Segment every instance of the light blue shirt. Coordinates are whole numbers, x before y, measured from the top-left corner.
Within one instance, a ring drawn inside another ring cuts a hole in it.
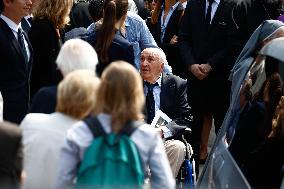
[[[157,44],[154,39],[147,26],[144,20],[138,15],[132,12],[128,11],[127,14],[126,21],[125,19],[126,38],[133,46],[134,50],[135,64],[137,69],[139,70],[140,68],[140,55],[142,51],[146,48],[155,47],[153,48],[158,48]]]
[[[160,38],[161,42],[163,42],[165,31],[169,21],[171,17],[171,16],[177,7],[178,7],[179,3],[178,1],[176,4],[171,7],[166,17],[165,22],[163,19],[165,13],[164,9],[163,9],[161,17],[161,40]]]

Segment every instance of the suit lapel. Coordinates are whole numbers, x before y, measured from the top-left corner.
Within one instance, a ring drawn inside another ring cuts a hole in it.
[[[162,74],[161,88],[160,99],[160,107],[161,111],[163,111],[164,112],[167,108],[166,109],[167,105],[167,104],[165,103],[173,101],[173,99],[168,98],[173,96],[174,95],[170,95],[175,91],[173,91],[175,88],[175,84],[174,82],[170,82],[169,77],[168,75],[164,74]]]
[[[33,57],[33,49],[31,44],[26,33],[24,31],[23,33],[25,37],[25,39],[28,44],[30,55],[30,60],[28,62],[26,67],[29,74],[30,74],[31,69],[32,65]]]
[[[27,20],[23,17],[21,21],[21,25],[23,29],[27,34],[30,29],[31,28]]]
[[[206,7],[206,0],[200,0],[198,1],[200,5],[200,13],[201,19],[202,23],[201,21],[202,25],[202,28],[205,28],[206,27],[205,20],[205,15],[206,9],[205,11]]]

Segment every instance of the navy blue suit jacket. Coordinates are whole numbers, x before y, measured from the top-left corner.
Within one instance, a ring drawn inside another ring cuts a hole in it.
[[[3,119],[12,122],[16,123],[20,123],[26,114],[28,110],[29,104],[29,84],[32,62],[32,54],[33,52],[27,36],[24,32],[26,42],[28,42],[31,55],[29,62],[25,62],[24,55],[22,52],[17,40],[14,35],[12,31],[3,19],[0,18],[0,58],[1,56],[0,65],[0,89],[3,99]]]
[[[125,61],[129,63],[135,67],[134,58],[134,50],[132,45],[127,39],[123,37],[119,31],[118,30],[115,35],[111,45],[108,51],[108,53],[109,61],[106,63],[102,63],[99,57],[99,63],[96,68],[96,71],[99,76],[101,75],[103,71],[110,63],[114,61],[121,60]],[[96,31],[98,32],[93,33],[88,37],[87,41],[95,48],[97,40],[97,39],[100,35],[100,31]]]
[[[31,106],[30,111],[30,113],[44,113],[49,114],[55,112],[56,105],[57,101],[57,86],[51,86],[47,87],[42,87],[33,97]]]

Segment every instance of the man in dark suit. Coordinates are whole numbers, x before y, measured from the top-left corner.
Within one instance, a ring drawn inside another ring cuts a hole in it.
[[[231,69],[230,64],[226,61],[227,57],[226,58],[228,43],[228,28],[231,23],[231,13],[233,6],[232,1],[220,0],[189,0],[182,20],[179,36],[180,50],[182,60],[188,69],[188,76],[187,80],[188,84],[188,98],[191,105],[194,118],[194,123],[192,128],[194,141],[193,145],[197,161],[198,160],[200,151],[200,142],[204,143],[208,142],[208,138],[212,122],[212,116],[214,120],[216,134],[221,126],[221,125],[229,103],[229,89],[230,85],[228,81],[229,71]],[[204,144],[202,153],[203,157],[199,157],[202,159],[206,158],[207,152],[207,144]],[[204,127],[204,135],[201,140],[201,135],[202,127]]]
[[[0,188],[3,189],[17,189],[21,187],[19,187],[22,169],[22,149],[21,142],[22,136],[21,129],[17,126],[13,124],[6,122],[0,122]]]
[[[233,23],[230,27],[230,42],[229,40],[230,48],[230,56],[234,60],[236,59],[250,37],[257,28],[263,21],[268,20],[276,20],[279,16],[281,12],[282,6],[282,0],[239,0],[232,12]],[[232,65],[234,65],[234,61]]]
[[[23,0],[0,0],[0,12],[3,12],[0,16],[0,55],[1,59],[0,70],[0,89],[3,99],[3,119],[16,123],[20,123],[28,111],[29,103],[29,82],[32,58],[32,49],[26,34],[22,31],[21,24],[21,19],[28,14],[32,4],[31,0],[21,1]]]
[[[142,51],[141,56],[141,63],[140,72],[142,77],[144,81],[144,88],[146,99],[147,119],[147,123],[151,124],[155,115],[158,110],[160,110],[173,120],[179,122],[187,123],[191,120],[190,113],[190,108],[187,102],[186,85],[186,81],[176,76],[162,73],[164,65],[168,63],[167,62],[166,57],[162,50],[155,48],[147,48]],[[173,173],[174,176],[176,176],[182,163],[184,159],[185,153],[185,145],[181,141],[177,140],[169,140],[165,142],[165,149],[168,156]],[[166,138],[174,136],[178,133],[177,128],[173,128],[165,126],[160,126],[157,130],[161,133],[162,137]]]

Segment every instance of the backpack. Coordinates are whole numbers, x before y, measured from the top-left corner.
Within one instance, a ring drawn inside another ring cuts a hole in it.
[[[139,122],[130,122],[117,134],[114,133],[106,134],[99,120],[95,117],[87,117],[84,121],[88,126],[95,138],[87,149],[85,153],[77,174],[77,188],[82,189],[98,188],[103,189],[121,188],[125,189],[130,188],[141,189],[144,183],[144,172],[139,153],[135,144],[129,137],[143,123]]]

